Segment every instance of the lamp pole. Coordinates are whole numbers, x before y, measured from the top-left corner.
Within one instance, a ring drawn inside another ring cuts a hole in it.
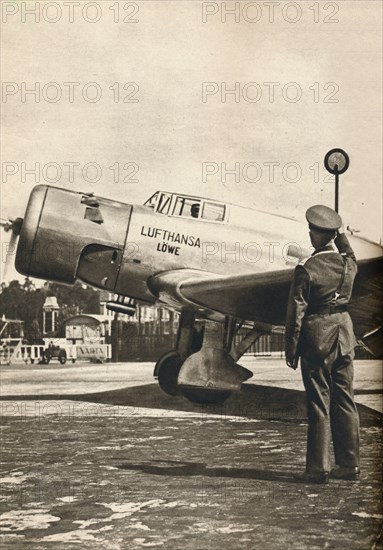
[[[324,165],[327,171],[335,176],[335,210],[338,214],[339,210],[339,175],[345,173],[349,166],[349,157],[347,153],[343,150],[339,148],[335,148],[327,152],[324,159]]]
[[[338,167],[337,163],[334,167],[335,173],[335,210],[338,214],[339,210],[339,178]]]

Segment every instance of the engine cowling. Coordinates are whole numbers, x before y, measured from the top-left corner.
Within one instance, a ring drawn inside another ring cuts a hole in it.
[[[24,275],[70,284],[78,278],[95,286],[113,291],[118,280],[132,207],[123,203],[90,195],[44,185],[34,187],[29,200],[20,233],[15,262],[17,271]]]

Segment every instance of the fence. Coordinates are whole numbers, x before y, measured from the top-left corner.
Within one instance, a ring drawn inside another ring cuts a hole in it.
[[[277,332],[279,333],[274,333],[262,335],[246,352],[244,355],[247,356],[255,356],[284,358],[284,332]]]
[[[136,335],[128,337],[124,342],[121,338],[118,342],[118,349],[113,358],[117,361],[157,361],[159,357],[170,350],[175,349],[176,343],[176,335]],[[280,358],[284,357],[284,352],[283,333],[277,333],[275,334],[269,334],[261,336],[258,341],[247,350],[245,356],[267,356]],[[243,333],[236,336],[236,343],[243,337]]]
[[[43,351],[47,349],[46,345],[41,344],[37,345],[29,345],[19,342],[12,345],[3,346],[0,352],[0,365],[19,364],[35,364],[39,363],[43,355]],[[110,360],[112,356],[111,344],[83,344],[79,345],[63,344],[60,346],[66,353],[67,361],[87,361],[91,360],[101,361]],[[53,360],[58,359],[55,356]]]
[[[176,335],[130,335],[127,339],[119,339],[117,353],[114,346],[113,361],[156,361],[165,353],[175,348],[176,344]],[[285,357],[284,350],[284,331],[279,331],[274,333],[262,335],[246,352],[243,356],[252,357],[272,357],[282,359]],[[356,347],[356,359],[372,359],[371,354],[361,347]],[[241,340],[246,332],[241,331],[235,338],[235,345]]]

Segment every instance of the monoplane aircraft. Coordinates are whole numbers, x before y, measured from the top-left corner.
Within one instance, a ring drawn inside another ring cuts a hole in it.
[[[85,193],[72,191],[45,185],[37,185],[31,193],[24,217],[9,222],[5,228],[19,236],[15,264],[21,274],[68,284],[79,280],[114,294],[116,298],[108,303],[108,308],[121,313],[134,314],[137,300],[149,304],[165,305],[181,312],[176,347],[158,359],[154,372],[162,389],[171,395],[181,393],[193,401],[221,402],[253,374],[238,364],[238,360],[260,336],[284,324],[289,289],[295,265],[313,252],[308,246],[307,225],[293,219],[216,200],[178,193],[158,191],[142,205],[126,204]],[[382,246],[350,233],[349,238],[358,260],[359,271],[355,284],[350,311],[357,337],[375,353],[381,354],[382,314],[382,284],[380,274],[382,266]],[[194,335],[196,320],[206,320],[202,344],[196,345]],[[244,323],[249,327],[247,334],[237,345],[233,344],[235,335]]]

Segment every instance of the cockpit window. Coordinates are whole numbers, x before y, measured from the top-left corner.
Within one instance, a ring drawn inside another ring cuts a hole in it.
[[[205,220],[216,221],[223,221],[225,216],[225,205],[220,204],[207,201],[203,203],[203,206],[201,218]]]
[[[157,201],[159,193],[160,192],[155,192],[144,204],[145,206],[149,206],[150,207],[155,208]]]
[[[228,219],[228,211],[226,205],[221,203],[190,196],[180,195],[169,192],[162,192],[158,191],[149,198],[144,204],[154,209],[155,212],[170,216],[192,218],[214,222],[223,222]]]
[[[198,199],[191,198],[189,197],[177,196],[173,210],[173,215],[177,216],[198,218],[200,209],[201,203]]]
[[[162,193],[161,193],[156,211],[163,214],[168,214],[171,202],[172,196],[172,194]]]

